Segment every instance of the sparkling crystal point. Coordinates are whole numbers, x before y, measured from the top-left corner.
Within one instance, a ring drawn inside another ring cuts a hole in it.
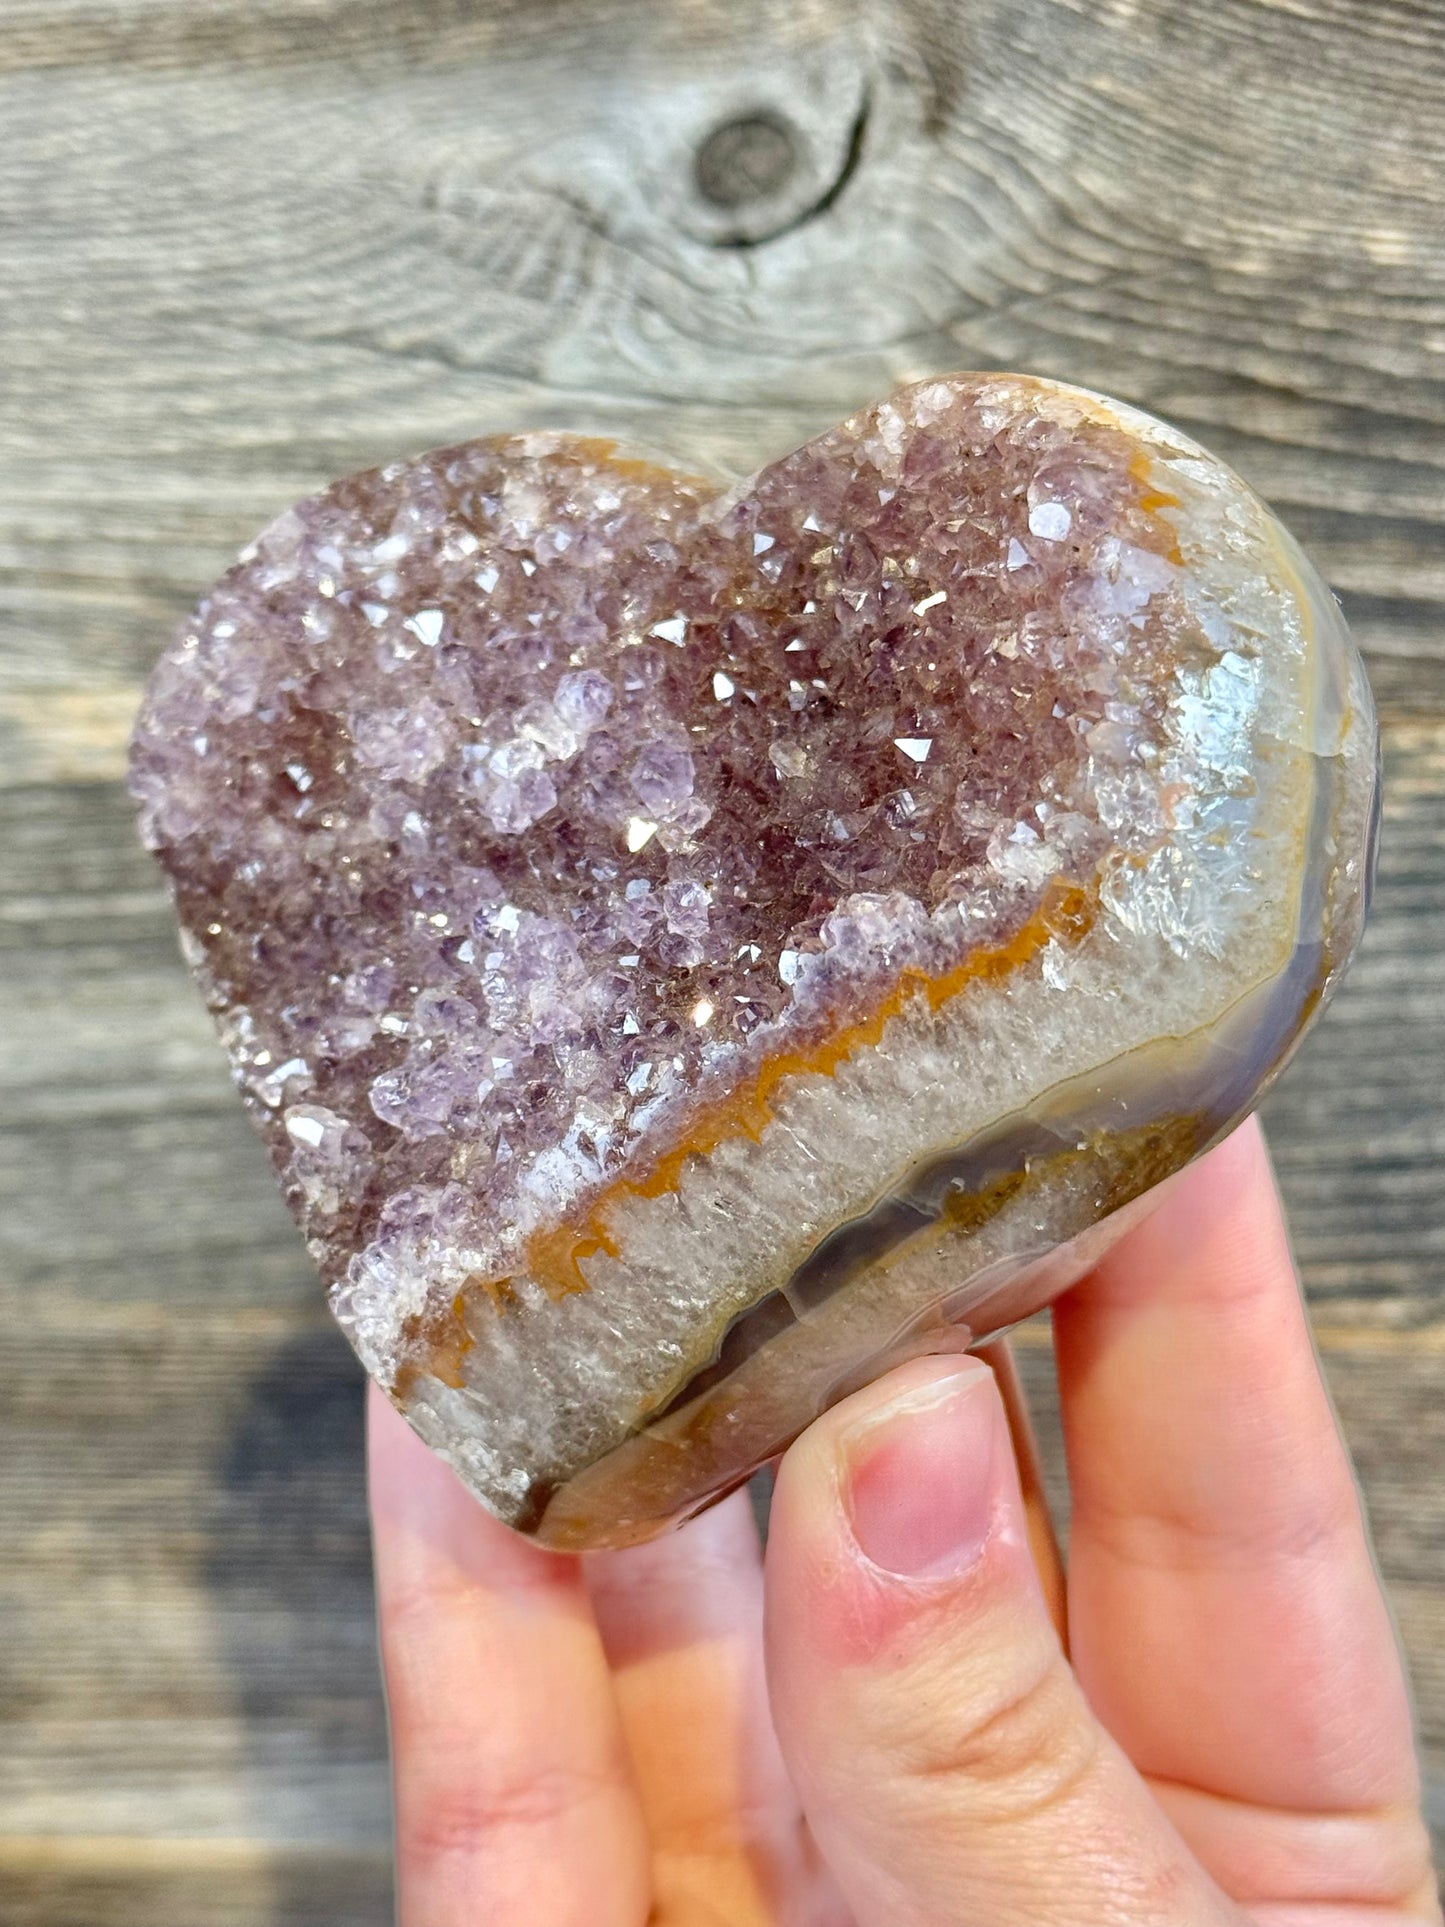
[[[1103,397],[1021,377],[957,376],[908,388],[726,492],[578,438],[540,434],[472,443],[348,479],[281,516],[212,592],[156,668],[136,734],[132,777],[145,835],[171,877],[186,950],[344,1330],[392,1399],[501,1517],[559,1547],[643,1539],[737,1484],[844,1390],[955,1329],[996,1331],[1072,1283],[1165,1179],[1247,1111],[1335,982],[1359,932],[1370,873],[1375,754],[1371,697],[1335,603],[1283,530],[1238,479],[1184,436]]]

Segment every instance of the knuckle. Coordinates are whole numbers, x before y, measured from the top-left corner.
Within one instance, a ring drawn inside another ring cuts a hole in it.
[[[403,1803],[398,1814],[398,1850],[412,1869],[458,1858],[470,1859],[491,1855],[507,1836],[542,1837],[581,1807],[608,1794],[612,1784],[610,1775],[589,1772],[562,1760],[521,1775],[436,1772]]]
[[[431,1638],[437,1625],[445,1616],[465,1607],[466,1601],[461,1597],[462,1589],[454,1580],[446,1585],[432,1574],[391,1580],[386,1590],[381,1625],[383,1640],[388,1646],[401,1646],[413,1642],[423,1643]]]
[[[1021,1665],[952,1709],[934,1702],[927,1729],[902,1747],[901,1762],[907,1778],[935,1799],[943,1782],[950,1800],[965,1800],[976,1819],[1018,1821],[1037,1813],[1066,1807],[1094,1772],[1104,1740],[1065,1661],[1056,1653]]]
[[[1292,1486],[1281,1494],[1258,1493],[1258,1502],[1246,1515],[1234,1510],[1225,1517],[1178,1500],[1162,1490],[1151,1499],[1135,1494],[1124,1509],[1087,1497],[1075,1510],[1075,1530],[1116,1561],[1150,1571],[1190,1573],[1217,1568],[1251,1570],[1267,1567],[1307,1567],[1340,1558],[1358,1539],[1361,1529],[1357,1493],[1347,1477],[1318,1479],[1308,1490]]]

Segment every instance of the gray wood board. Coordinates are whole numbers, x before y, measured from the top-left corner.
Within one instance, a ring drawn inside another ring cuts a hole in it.
[[[6,0],[0,12],[0,1534],[0,1919],[10,1927],[283,1927],[389,1919],[388,1808],[361,1479],[360,1391],[178,962],[163,891],[134,839],[120,776],[139,686],[167,631],[241,543],[293,497],[354,466],[482,431],[551,424],[593,429],[739,473],[902,379],[953,366],[1022,367],[1105,388],[1171,417],[1236,462],[1318,555],[1364,642],[1386,721],[1386,817],[1378,907],[1356,971],[1267,1109],[1329,1376],[1372,1508],[1379,1555],[1413,1665],[1435,1818],[1445,1823],[1445,1207],[1440,1180],[1445,1007],[1445,16],[1431,0],[847,0],[650,6],[635,0]],[[1022,1353],[1059,1483],[1048,1354],[1032,1331]]]

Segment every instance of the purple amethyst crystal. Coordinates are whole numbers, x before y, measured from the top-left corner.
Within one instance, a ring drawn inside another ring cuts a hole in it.
[[[171,877],[186,950],[339,1318],[367,1368],[499,1515],[561,1546],[643,1538],[741,1480],[851,1382],[953,1331],[992,1332],[1075,1279],[1148,1190],[1229,1127],[1282,1061],[1350,953],[1367,889],[1375,740],[1368,688],[1333,601],[1266,509],[1219,463],[1163,425],[1098,397],[1021,377],[953,376],[908,389],[728,491],[556,434],[475,442],[348,479],[280,517],[211,593],[155,670],[135,739],[133,784],[146,836]]]

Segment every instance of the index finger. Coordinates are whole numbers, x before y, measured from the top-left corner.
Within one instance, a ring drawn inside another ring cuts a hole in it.
[[[534,1547],[489,1515],[372,1386],[369,1393],[368,1452],[379,1617],[392,1737],[400,1927],[531,1927],[540,1920],[568,1927],[642,1927],[651,1905],[648,1847],[610,1676],[578,1561]]]
[[[1100,1716],[1145,1773],[1233,1800],[1318,1815],[1413,1804],[1418,1794],[1410,1712],[1393,1630],[1370,1551],[1358,1493],[1314,1351],[1263,1137],[1253,1120],[1184,1175],[1155,1212],[1054,1313],[1074,1511],[1070,1563],[1070,1629],[1075,1666]]]

